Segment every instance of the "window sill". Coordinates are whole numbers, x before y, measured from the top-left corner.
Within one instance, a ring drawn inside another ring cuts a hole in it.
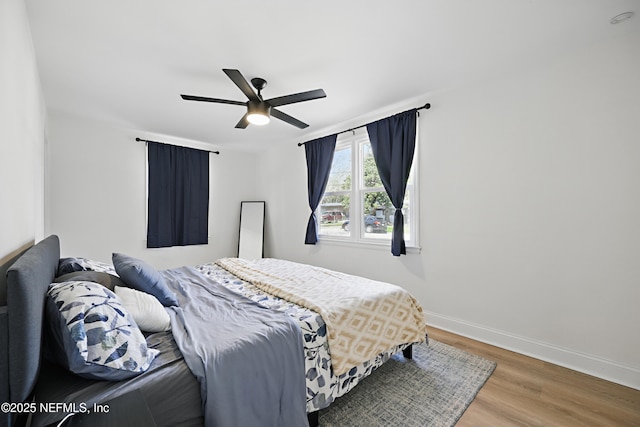
[[[318,244],[322,246],[326,245],[368,249],[391,252],[391,241],[362,241],[364,240],[357,241],[328,237],[330,236],[319,236]],[[407,245],[406,250],[407,254],[421,254],[421,247]]]

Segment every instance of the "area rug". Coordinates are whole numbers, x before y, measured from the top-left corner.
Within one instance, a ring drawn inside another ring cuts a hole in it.
[[[347,394],[333,402],[329,407],[319,412],[319,423],[321,427],[383,426],[420,427],[428,426],[447,427],[454,426],[495,369],[496,363],[431,339],[428,344],[413,345],[413,360],[405,360],[400,353],[395,355]]]

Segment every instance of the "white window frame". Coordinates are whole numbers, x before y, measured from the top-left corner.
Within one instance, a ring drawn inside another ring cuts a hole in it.
[[[351,146],[351,190],[337,191],[328,192],[330,194],[348,194],[350,198],[349,218],[350,236],[341,236],[330,234],[323,234],[319,226],[319,243],[325,243],[384,248],[389,249],[391,242],[391,234],[388,239],[369,237],[364,233],[364,224],[362,219],[353,220],[359,218],[364,218],[363,203],[365,193],[385,191],[383,186],[372,188],[364,188],[364,155],[363,144],[370,143],[366,128],[361,128],[355,131],[338,135],[335,148],[336,152],[346,147]],[[419,175],[418,143],[416,145],[411,175],[406,191],[411,202],[411,206],[403,206],[403,210],[409,209],[405,218],[408,214],[409,238],[404,241],[409,252],[419,252],[419,193],[418,189]],[[321,219],[321,207],[319,206],[316,212],[316,217]],[[323,200],[327,192],[321,196]]]

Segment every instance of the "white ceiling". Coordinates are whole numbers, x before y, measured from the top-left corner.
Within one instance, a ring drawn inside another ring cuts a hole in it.
[[[216,147],[258,148],[284,142],[301,142],[371,114],[415,99],[417,106],[429,101],[429,94],[532,67],[574,49],[640,29],[640,3],[636,0],[401,0],[397,1],[363,0],[327,0],[320,2],[293,0],[256,1],[170,0],[50,1],[26,0],[47,110],[89,118],[137,130],[211,143]],[[184,101],[179,93],[246,101],[244,96],[222,71],[222,67],[239,69],[247,79],[258,76],[269,81],[263,92],[265,99],[323,87],[328,97],[279,108],[283,111],[311,125],[303,131],[274,118],[267,127],[249,126],[245,131],[233,128],[246,110],[240,106]],[[609,24],[610,17],[629,10],[637,12],[635,18],[617,25]]]

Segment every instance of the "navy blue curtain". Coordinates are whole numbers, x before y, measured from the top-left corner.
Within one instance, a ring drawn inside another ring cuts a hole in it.
[[[367,125],[368,132],[373,154],[382,183],[395,209],[391,251],[395,257],[407,253],[404,239],[404,221],[402,207],[415,149],[416,127],[416,117],[417,109],[412,109]]]
[[[147,247],[152,248],[204,244],[208,244],[209,171],[209,152],[195,149],[153,142],[148,142],[148,216]]]
[[[307,167],[309,205],[311,212],[306,231],[305,244],[316,244],[318,237],[317,222],[315,212],[323,196],[328,180],[336,144],[337,134],[316,139],[305,143],[305,148]]]

